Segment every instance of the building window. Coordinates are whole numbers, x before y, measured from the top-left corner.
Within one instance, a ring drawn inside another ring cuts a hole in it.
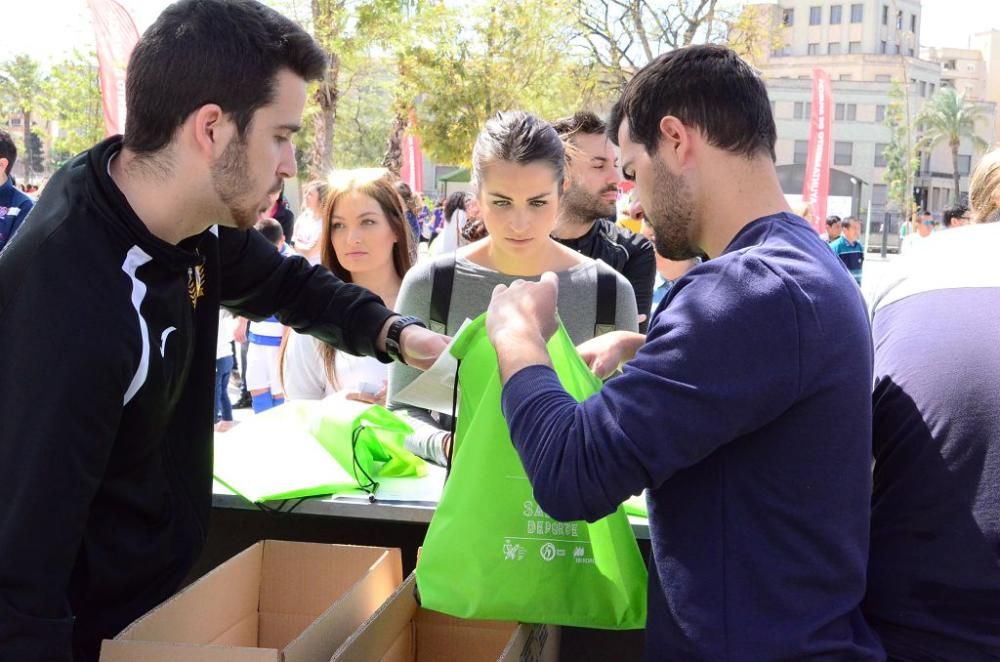
[[[886,54],[887,50],[887,42],[885,41],[881,41],[880,44],[880,53],[882,54]]]
[[[903,30],[903,11],[901,10],[897,12],[896,21],[896,30]]]
[[[814,6],[810,8],[810,12],[809,25],[821,25],[822,7]]]
[[[929,96],[933,96],[935,92],[935,84],[931,83],[929,86]]]
[[[878,74],[874,77],[876,82],[888,83],[892,81],[891,75],[887,74]]]
[[[921,97],[926,97],[927,95],[927,85],[926,81],[920,81],[919,86],[919,92]]]
[[[886,205],[888,189],[886,184],[873,184],[872,189],[872,197],[871,201],[873,206],[882,206]]]
[[[794,26],[794,9],[790,8],[783,9],[782,20],[782,25],[788,27]]]
[[[842,20],[842,5],[832,5],[830,8],[830,24],[836,25],[841,24]]]
[[[793,111],[793,119],[811,119],[811,102],[794,102]]]
[[[884,122],[886,106],[884,105],[875,105],[875,122]]]
[[[915,34],[917,31],[917,18],[916,14],[912,14],[910,22],[910,32]]]
[[[856,121],[857,104],[851,104],[837,103],[835,106],[835,120],[844,121],[842,120],[852,121]]]
[[[886,167],[885,151],[890,145],[883,143],[876,143],[875,148],[874,167]]]
[[[828,44],[828,55],[837,55],[841,54],[842,50],[840,42],[833,42]]]
[[[895,44],[894,45],[894,49],[895,53],[893,54],[899,55],[901,51],[900,46],[901,45],[897,43]]]
[[[913,48],[909,48],[908,53],[909,57],[913,57],[915,56],[915,52]]]
[[[834,165],[843,166],[851,166],[853,159],[853,143],[844,141],[835,141],[834,146]]]
[[[819,55],[819,43],[809,43],[807,46],[807,55]]]
[[[794,143],[793,164],[805,164],[807,160],[808,146],[808,140],[795,140]]]
[[[851,4],[851,23],[861,23],[863,20],[863,11],[864,5],[859,3],[857,4]]]
[[[888,6],[882,6],[882,19],[881,24],[887,26],[888,24],[888,16],[889,10]]]
[[[958,169],[959,175],[966,176],[970,174],[971,168],[971,155],[963,155],[959,154],[958,157]]]
[[[853,80],[853,75],[851,74],[841,74],[838,76],[838,80],[843,81],[849,81]]]
[[[850,41],[849,44],[848,52],[852,54],[861,53],[861,41]]]

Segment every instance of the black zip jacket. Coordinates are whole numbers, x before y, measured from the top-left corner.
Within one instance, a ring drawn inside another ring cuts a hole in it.
[[[655,258],[652,243],[643,236],[620,227],[609,219],[598,219],[587,233],[576,239],[555,239],[564,245],[588,257],[601,260],[623,275],[632,285],[639,314],[647,316],[647,320],[640,324],[640,331],[645,333],[648,327],[655,279]]]
[[[174,592],[198,556],[206,536],[212,484],[215,355],[219,304],[257,321],[275,313],[283,323],[353,354],[376,355],[374,339],[392,313],[370,292],[338,280],[322,267],[311,267],[300,257],[282,258],[258,232],[215,227],[173,246],[156,238],[142,224],[108,174],[108,164],[122,143],[114,137],[71,160],[50,182],[27,223],[0,258],[0,660],[93,660],[102,641]]]

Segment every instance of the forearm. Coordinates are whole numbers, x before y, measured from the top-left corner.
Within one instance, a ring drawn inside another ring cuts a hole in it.
[[[494,347],[497,354],[502,383],[506,384],[514,375],[525,368],[536,365],[551,366],[551,362],[546,346],[545,340],[537,332],[503,331],[494,338]]]
[[[518,452],[539,504],[552,517],[565,521],[582,519],[593,521],[614,512],[621,502],[647,485],[648,478],[631,443],[611,416],[603,415],[600,394],[579,404],[563,389],[555,372],[544,366],[530,366],[513,376],[504,388],[502,403],[512,440]]]

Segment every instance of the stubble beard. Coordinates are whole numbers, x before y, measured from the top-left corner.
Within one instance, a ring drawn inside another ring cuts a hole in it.
[[[670,173],[659,159],[654,157],[653,161],[654,188],[650,206],[645,206],[645,214],[655,234],[654,248],[661,256],[674,261],[681,261],[697,257],[701,253],[691,244],[697,225],[693,192],[682,177]]]
[[[252,185],[249,169],[246,141],[237,136],[232,139],[218,160],[212,164],[211,173],[213,188],[229,214],[235,227],[245,230],[254,226],[258,219],[258,210],[256,206],[247,207],[241,201],[244,191]]]
[[[614,218],[616,210],[616,203],[604,201],[599,195],[595,195],[585,190],[572,182],[564,194],[561,202],[564,212],[563,216],[568,224],[579,225],[589,225],[602,218]]]

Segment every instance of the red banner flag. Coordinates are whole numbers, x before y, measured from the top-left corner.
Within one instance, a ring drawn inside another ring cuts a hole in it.
[[[126,67],[132,51],[139,37],[135,24],[128,12],[119,4],[113,0],[88,0],[96,37],[102,103],[107,135],[123,133],[126,119],[125,96]]]
[[[813,69],[812,80],[812,102],[808,151],[803,186],[803,203],[808,204],[812,215],[812,222],[818,233],[823,233],[825,226],[829,189],[830,159],[832,139],[831,126],[832,91],[829,75],[822,69]]]
[[[402,162],[400,174],[400,178],[409,185],[414,192],[419,192],[423,191],[423,160],[420,137],[410,134],[403,139],[402,154]]]

